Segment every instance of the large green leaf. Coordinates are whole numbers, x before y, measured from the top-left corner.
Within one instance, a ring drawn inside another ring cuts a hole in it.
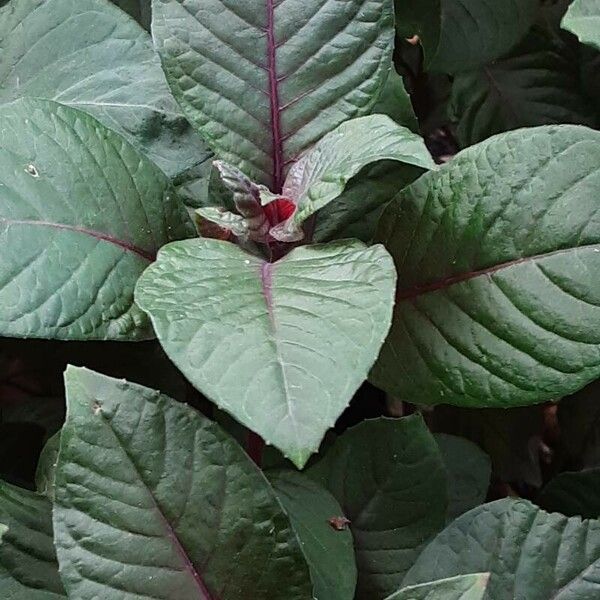
[[[459,74],[453,81],[450,110],[457,123],[457,134],[462,146],[469,146],[485,139],[492,135],[517,128],[559,123],[573,123],[593,126],[596,121],[595,111],[583,93],[578,70],[573,68],[573,57],[564,52],[545,35],[539,32],[533,32],[513,51],[501,59],[484,66],[478,70]]]
[[[426,59],[426,65],[429,70],[447,73],[454,73],[470,70],[492,61],[510,50],[527,32],[537,16],[540,0],[409,0],[396,0],[399,31],[406,36],[417,34],[421,36]]]
[[[0,539],[0,594],[3,600],[59,600],[66,597],[59,575],[57,559],[53,543],[52,504],[42,496],[0,481],[0,525],[7,528]]]
[[[329,492],[304,475],[293,471],[279,471],[269,474],[269,479],[294,528],[309,566],[314,587],[313,594],[315,600],[353,600],[357,576],[352,535],[347,527],[338,529],[334,526],[337,518],[343,523],[344,515],[339,504]]]
[[[207,139],[220,158],[238,167],[254,180],[270,186],[273,191],[280,192],[288,169],[295,160],[326,133],[347,119],[368,114],[389,74],[393,41],[393,0],[348,0],[341,5],[338,0],[247,0],[242,3],[236,0],[153,0],[153,33],[170,85],[188,117]]]
[[[62,339],[139,339],[152,337],[152,330],[144,314],[133,302],[133,291],[137,278],[154,258],[158,247],[172,240],[193,234],[189,217],[175,195],[165,175],[124,140],[85,113],[45,100],[23,99],[0,108],[0,252],[3,258],[0,264],[0,334],[15,337],[48,337]]]
[[[310,151],[292,166],[283,189],[283,196],[293,199],[297,203],[298,209],[292,220],[299,225],[311,215],[340,196],[350,179],[356,175],[366,166],[374,162],[385,160],[393,160],[425,169],[435,169],[435,164],[422,138],[405,127],[399,125],[386,115],[375,114],[345,122],[327,135]]]
[[[436,443],[419,415],[398,420],[384,419],[366,421],[347,431],[309,472],[312,477],[330,490],[340,503],[353,533],[358,567],[357,600],[376,600],[384,598],[399,588],[404,576],[429,539],[444,526],[447,500],[445,469]]]
[[[384,242],[394,257],[400,280],[392,329],[372,375],[374,383],[398,397],[426,404],[444,403],[471,406],[510,406],[534,404],[569,394],[600,375],[600,132],[577,126],[548,126],[503,134],[468,149],[438,171],[427,173],[401,193],[383,214],[377,239]]]
[[[56,480],[56,502],[54,510],[55,544],[68,597],[113,600],[148,598],[170,600],[238,600],[245,597],[260,600],[308,600],[312,597],[309,573],[294,532],[270,485],[240,447],[214,424],[189,407],[147,388],[102,376],[87,370],[70,367],[66,373],[68,416],[62,434]]]
[[[491,576],[485,596],[485,600],[513,600],[519,598],[530,600],[596,600],[600,593],[600,521],[583,521],[578,518],[568,518],[558,514],[548,514],[525,500],[505,499],[482,506],[467,513],[450,525],[429,544],[406,577],[405,584],[413,584],[475,572],[490,572]]]
[[[575,0],[570,6],[562,22],[562,27],[573,33],[579,38],[582,43],[589,44],[600,50],[600,0]]]
[[[542,491],[538,500],[538,504],[547,511],[561,513],[568,516],[580,516],[584,518],[596,519],[600,518],[600,469],[596,468],[577,472],[565,472],[552,479]]]
[[[0,13],[0,103],[24,96],[47,98],[84,110],[99,119],[104,125],[119,132],[172,176],[204,160],[209,154],[204,144],[182,116],[170,92],[149,35],[136,23],[107,0],[12,0]]]
[[[387,600],[482,600],[484,596],[489,579],[489,573],[476,573],[478,574],[465,575],[441,580],[414,586],[407,587],[390,596]]]
[[[278,262],[269,263],[224,241],[199,239],[171,244],[160,251],[156,262],[144,274],[137,285],[136,300],[150,315],[158,337],[170,358],[196,387],[241,422],[278,448],[300,468],[316,450],[327,430],[332,426],[368,373],[389,328],[396,279],[391,259],[382,246],[367,247],[357,240],[297,248]]]
[[[403,78],[394,68],[392,68],[377,102],[372,110],[374,114],[384,114],[390,117],[398,124],[408,128],[415,133],[419,133],[419,124],[412,103],[411,98],[406,89]]]
[[[435,437],[448,474],[448,507],[447,520],[451,521],[467,511],[483,503],[486,499],[491,477],[491,465],[489,457],[477,446],[467,439],[456,436],[438,433]]]

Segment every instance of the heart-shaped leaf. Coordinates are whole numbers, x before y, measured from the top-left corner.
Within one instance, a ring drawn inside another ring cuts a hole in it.
[[[62,434],[56,478],[56,501],[54,511],[55,542],[63,580],[69,597],[114,600],[145,598],[188,600],[308,600],[312,597],[310,577],[298,541],[270,485],[255,465],[229,436],[199,413],[148,388],[113,379],[82,369],[71,367],[66,372],[68,415]]]
[[[457,123],[457,134],[462,146],[469,146],[498,133],[518,128],[558,123],[573,123],[594,126],[596,118],[592,103],[587,100],[582,89],[579,70],[573,68],[573,57],[562,51],[555,42],[543,33],[534,31],[508,55],[477,70],[459,74],[453,82],[449,109]]]
[[[339,501],[353,533],[358,567],[357,600],[381,600],[399,588],[404,576],[429,539],[444,527],[447,503],[446,472],[437,446],[420,415],[402,419],[382,419],[366,421],[347,431],[315,466],[310,468],[309,475],[329,490]]]
[[[568,472],[562,473],[550,481],[542,491],[537,501],[540,506],[550,512],[559,512],[567,516],[580,516],[584,518],[596,519],[600,518],[600,467],[576,472]]]
[[[168,175],[173,176],[209,158],[210,154],[202,141],[185,120],[171,94],[148,33],[107,0],[13,0],[0,10],[0,103],[26,96],[50,99],[84,110],[124,137],[154,161]]]
[[[238,167],[254,180],[280,194],[287,170],[303,153],[326,133],[347,119],[369,113],[390,71],[393,40],[393,0],[347,0],[341,5],[338,0],[247,0],[242,3],[235,0],[153,0],[153,33],[169,83],[191,122],[199,129],[220,158]]]
[[[563,28],[575,34],[582,43],[589,44],[600,50],[600,2],[597,0],[574,0],[564,17],[562,24]]]
[[[463,515],[442,532],[428,545],[406,577],[404,585],[412,585],[425,582],[435,578],[444,578],[481,571],[492,573],[484,599],[489,600],[513,600],[519,598],[530,600],[595,600],[600,595],[600,521],[583,521],[578,518],[568,518],[555,513],[549,514],[525,500],[504,499],[477,508]]]
[[[60,600],[66,597],[59,573],[53,541],[52,514],[52,505],[45,497],[0,481],[0,528],[6,528],[0,539],[0,594],[4,600]]]
[[[23,99],[0,108],[0,307],[0,333],[6,336],[69,339],[140,339],[152,337],[153,333],[146,317],[133,302],[133,291],[137,278],[154,258],[158,248],[167,242],[192,235],[193,228],[188,215],[174,193],[165,175],[117,134],[107,129],[86,113],[45,100]]]
[[[136,290],[136,300],[150,315],[157,335],[169,357],[196,387],[239,421],[277,447],[300,468],[317,449],[325,433],[335,422],[367,375],[388,332],[396,277],[391,260],[382,246],[367,247],[357,240],[297,248],[278,262],[270,263],[246,253],[233,244],[216,240],[198,239],[168,245],[159,252],[158,259],[142,276]]]
[[[313,594],[315,600],[353,600],[357,576],[352,537],[341,508],[333,496],[326,490],[304,475],[293,471],[277,471],[269,474],[269,479],[294,528],[309,566],[314,587]]]
[[[371,378],[393,395],[422,403],[504,407],[539,403],[571,393],[600,375],[600,133],[586,128],[566,125],[526,129],[501,135],[468,149],[438,171],[425,174],[392,202],[382,217],[378,236],[395,258],[400,281],[392,329]]]
[[[489,573],[476,573],[478,574],[465,575],[436,581],[415,586],[409,586],[390,596],[387,600],[482,600],[485,594],[489,578]]]

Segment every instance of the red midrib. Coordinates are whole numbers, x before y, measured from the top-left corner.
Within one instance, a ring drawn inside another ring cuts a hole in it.
[[[532,261],[559,255],[576,250],[582,250],[588,248],[600,249],[600,244],[589,244],[573,248],[567,248],[512,260],[489,267],[464,273],[453,275],[437,281],[422,285],[415,286],[402,290],[398,290],[396,297],[397,301],[409,300],[410,301],[424,294],[442,290],[459,283],[465,282],[480,276],[488,276],[507,268]]]
[[[71,231],[90,236],[96,239],[108,242],[125,250],[126,251],[137,255],[149,262],[154,262],[156,259],[156,253],[148,251],[126,241],[117,238],[109,234],[82,227],[46,221],[30,220],[17,220],[0,218],[0,222],[6,223],[10,225],[27,225],[45,227]]]
[[[267,20],[267,26],[266,30],[267,38],[267,67],[269,82],[269,92],[272,142],[272,190],[276,193],[281,193],[283,186],[283,142],[281,130],[281,113],[279,93],[279,80],[277,72],[275,30],[274,0],[266,0]]]

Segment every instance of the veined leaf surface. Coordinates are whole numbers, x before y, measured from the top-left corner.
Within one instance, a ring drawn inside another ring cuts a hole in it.
[[[497,136],[466,150],[436,172],[429,172],[403,191],[382,216],[378,239],[386,244],[395,260],[400,279],[393,325],[372,376],[374,382],[400,398],[431,404],[445,403],[477,407],[506,407],[539,403],[572,393],[600,375],[600,133],[584,127],[564,125],[520,130]]]
[[[238,445],[217,426],[195,410],[147,388],[69,366],[66,375],[68,414],[61,438],[56,481],[54,517],[55,540],[63,582],[70,598],[185,600],[308,600],[312,599],[310,577],[299,544],[288,519],[267,480]]]
[[[382,246],[367,247],[361,242],[348,240],[330,244],[300,247],[273,264],[243,251],[235,245],[217,240],[197,239],[168,245],[159,252],[158,259],[142,276],[136,290],[136,301],[151,317],[157,335],[169,357],[196,387],[239,421],[281,450],[301,468],[319,445],[325,433],[335,422],[368,374],[389,328],[395,282],[392,261]]]
[[[207,159],[210,154],[203,142],[186,121],[171,94],[148,33],[107,0],[13,0],[0,10],[0,103],[27,96],[50,99],[85,111],[119,133],[156,163],[168,176],[174,176]]]
[[[404,588],[386,599],[387,600],[482,600],[484,596],[489,579],[489,573],[476,573],[478,574],[466,575],[440,580],[433,582]]]
[[[135,340],[154,337],[146,315],[133,303],[133,290],[138,277],[153,260],[159,247],[170,241],[194,235],[191,220],[172,189],[166,176],[120,136],[106,128],[86,113],[45,100],[24,99],[0,107],[0,290],[0,334],[13,337],[42,337],[62,339],[98,339]]]
[[[554,513],[547,513],[525,500],[503,499],[474,509],[453,522],[428,545],[406,577],[404,585],[412,585],[438,578],[446,578],[479,571],[492,573],[484,600],[512,600],[516,598],[531,600],[595,600],[600,594],[600,520],[583,521],[579,518],[570,518]]]
[[[6,526],[4,533],[0,533],[0,592],[3,600],[60,600],[67,597],[59,575],[59,568],[53,543],[52,506],[48,499],[31,491],[25,490],[0,481],[0,530]]]
[[[153,0],[153,33],[169,83],[191,122],[198,128],[221,159],[236,166],[257,182],[268,185],[275,193],[281,192],[286,174],[293,162],[326,133],[347,119],[368,114],[388,76],[393,42],[393,0],[387,0],[263,0]]]

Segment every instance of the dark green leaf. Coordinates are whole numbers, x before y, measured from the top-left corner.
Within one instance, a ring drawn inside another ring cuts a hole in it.
[[[372,374],[373,381],[394,396],[423,404],[444,403],[476,407],[506,407],[541,403],[575,391],[600,375],[600,212],[597,198],[600,193],[600,133],[586,128],[565,125],[525,129],[498,136],[464,151],[438,171],[427,173],[401,193],[383,214],[377,239],[384,242],[394,257],[400,280],[392,329]]]
[[[466,575],[440,580],[415,586],[411,586],[403,589],[389,597],[387,600],[482,600],[485,594],[489,578],[489,573],[477,573],[479,574]]]
[[[396,276],[390,259],[382,246],[367,247],[357,240],[297,248],[278,262],[269,263],[229,243],[215,240],[199,239],[169,245],[159,252],[158,259],[145,273],[137,285],[136,300],[150,315],[158,337],[170,358],[196,387],[223,409],[278,448],[300,468],[317,449],[328,428],[332,427],[368,373],[388,331]]]
[[[551,480],[541,493],[537,503],[548,512],[559,512],[567,516],[579,516],[583,518],[596,519],[600,518],[600,468],[596,468],[579,472],[565,472]]]
[[[57,559],[53,543],[52,518],[52,505],[45,497],[0,481],[0,526],[6,526],[7,530],[2,534],[0,542],[0,593],[3,600],[59,600],[67,597],[59,576]]]
[[[38,492],[53,501],[55,494],[55,474],[60,443],[60,431],[51,437],[46,443],[40,455],[37,467],[35,478],[36,488]]]
[[[369,113],[388,75],[393,41],[393,0],[347,0],[342,7],[337,0],[286,0],[285,5],[274,0],[247,0],[242,3],[232,0],[153,0],[153,33],[171,87],[191,122],[200,130],[221,159],[238,167],[254,180],[267,185],[277,193],[281,191],[286,172],[294,161],[325,134],[347,119]]]
[[[46,98],[87,111],[108,127],[115,130],[159,165],[168,175],[173,176],[202,161],[208,152],[204,144],[185,120],[170,93],[149,35],[138,25],[107,0],[14,0],[0,11],[0,103],[24,96]]]
[[[559,514],[548,514],[525,500],[505,499],[482,506],[467,513],[450,525],[429,544],[405,579],[405,584],[411,585],[437,579],[476,572],[490,572],[491,576],[485,596],[485,600],[596,600],[600,594],[600,521],[582,521],[578,518],[569,519]]]
[[[446,475],[442,459],[434,439],[419,415],[397,420],[383,419],[366,421],[351,429],[338,439],[322,460],[309,469],[310,476],[330,490],[340,503],[346,517],[351,521],[350,526],[354,539],[358,568],[357,600],[376,600],[384,598],[399,588],[404,576],[429,539],[443,527],[447,506]]]
[[[269,474],[269,479],[294,528],[309,566],[314,587],[313,594],[315,600],[353,600],[357,577],[352,536],[347,526],[337,530],[335,523],[344,521],[344,514],[339,504],[329,492],[307,477],[292,471],[279,471]]]
[[[533,23],[538,13],[539,0],[427,0],[422,2],[417,0],[396,0],[396,4],[399,9],[397,17],[399,30],[406,37],[417,33],[421,36],[428,69],[436,72],[453,73],[470,70],[492,61],[507,52],[521,40]]]
[[[68,416],[62,434],[56,480],[56,502],[54,510],[55,541],[63,579],[69,597],[114,600],[145,598],[169,600],[238,600],[243,597],[258,600],[310,600],[311,592],[310,578],[297,539],[270,485],[238,445],[215,425],[189,407],[146,388],[102,376],[87,370],[70,367],[66,373]]]
[[[387,115],[400,125],[406,127],[415,133],[419,133],[419,124],[413,108],[411,98],[406,89],[402,76],[398,74],[396,70],[392,69],[377,102],[373,108],[373,114],[379,113]]]
[[[153,333],[146,316],[133,302],[133,289],[138,277],[153,259],[158,248],[169,241],[192,235],[193,231],[188,215],[174,193],[165,175],[117,134],[107,129],[86,113],[45,100],[23,99],[0,108],[0,249],[3,259],[0,265],[0,305],[4,307],[0,320],[0,333],[5,336],[68,339],[142,339],[152,337]]]
[[[596,121],[595,112],[582,91],[579,72],[573,66],[573,57],[563,51],[546,36],[534,31],[510,54],[475,71],[460,74],[454,79],[450,104],[450,111],[457,122],[457,134],[462,146],[469,146],[485,139],[494,134],[518,128],[557,123],[583,124],[593,126]]]
[[[448,507],[447,520],[451,521],[467,511],[483,503],[486,498],[491,476],[491,465],[489,457],[474,443],[464,438],[445,434],[437,434],[435,437],[448,474]]]

